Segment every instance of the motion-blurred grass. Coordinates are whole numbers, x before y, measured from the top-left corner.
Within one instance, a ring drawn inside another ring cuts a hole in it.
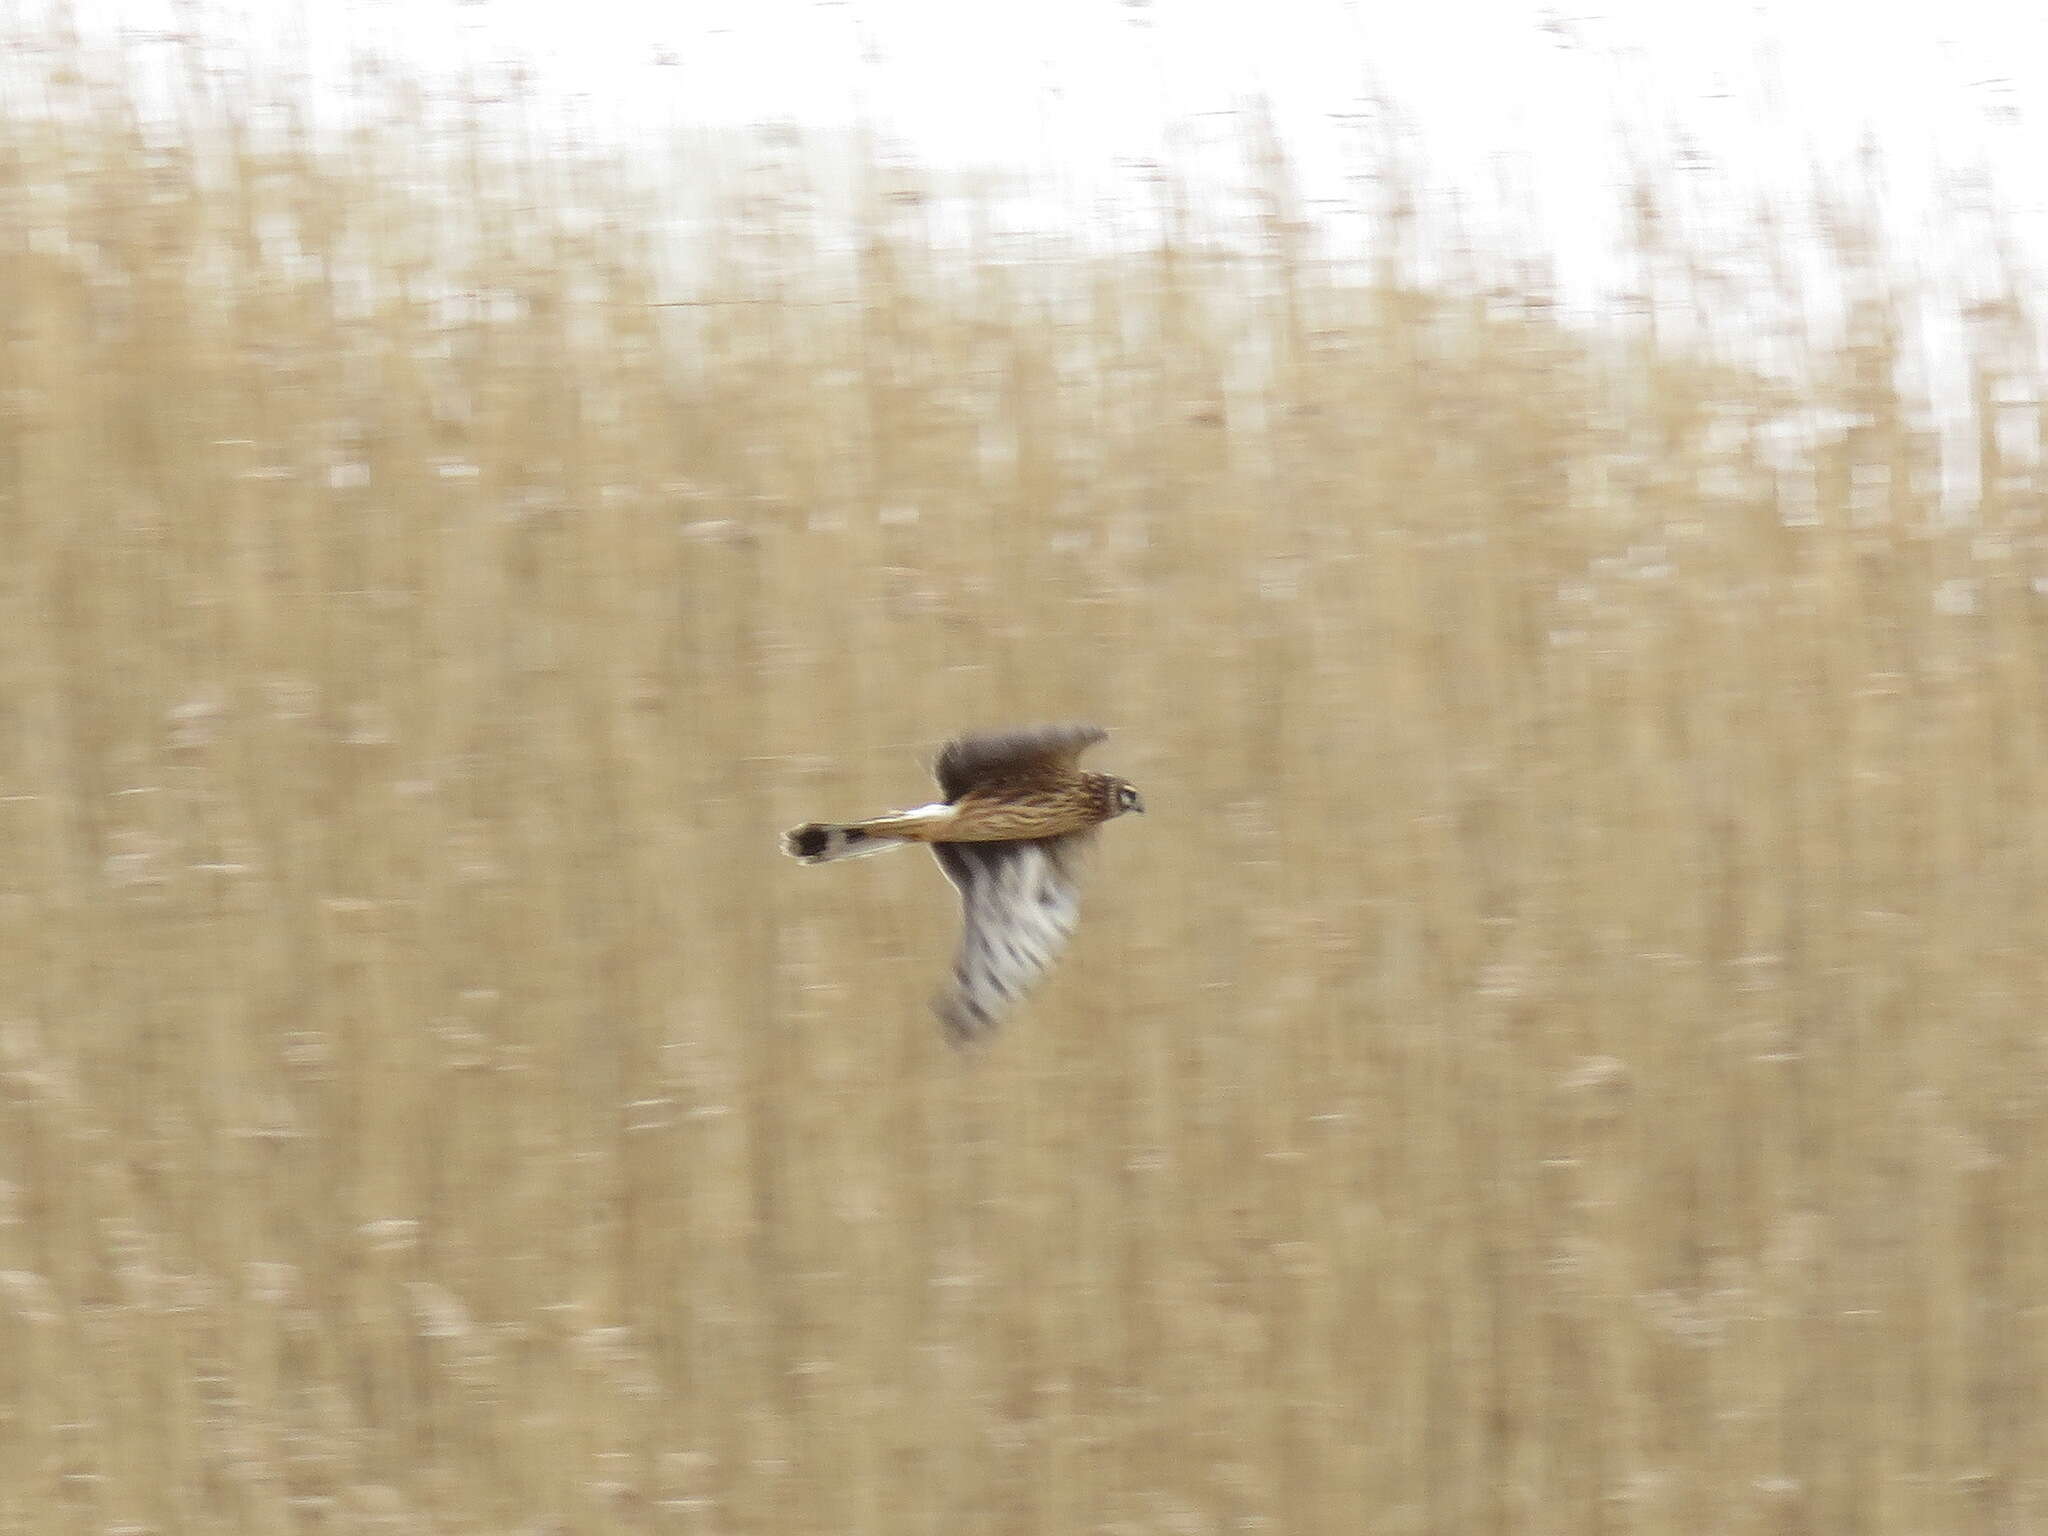
[[[1775,378],[1664,341],[1655,312],[1592,332],[1556,320],[1541,283],[1483,294],[1343,279],[1311,258],[1275,163],[1254,237],[1082,257],[958,236],[903,169],[872,168],[849,247],[833,244],[788,154],[733,180],[739,199],[681,238],[618,168],[517,145],[502,105],[419,100],[337,142],[191,94],[168,125],[84,66],[0,123],[0,537],[0,1531],[2013,1532],[2048,1524],[2048,993],[2042,961],[2048,590],[2036,314],[2009,298],[1958,315],[1982,428],[1979,463],[1939,465],[1934,427],[1900,382],[1920,293],[1853,240],[1834,250],[1847,328],[1798,337]],[[923,755],[956,727],[1071,716],[1102,719],[1153,814],[1109,829],[1077,948],[1028,1012],[980,1057],[950,1055],[922,1010],[951,945],[951,893],[920,856],[808,872],[774,852],[781,825],[924,799]],[[1642,261],[1666,315],[1730,304],[1671,228],[1646,221]]]

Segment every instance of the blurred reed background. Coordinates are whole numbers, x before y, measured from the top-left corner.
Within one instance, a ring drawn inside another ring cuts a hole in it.
[[[2048,992],[2042,962],[2048,567],[2036,282],[2013,268],[1953,313],[1978,447],[1948,462],[1907,355],[1933,301],[1857,230],[1856,193],[1815,216],[1840,325],[1787,324],[1770,375],[1708,345],[1717,317],[1799,312],[1778,225],[1759,217],[1742,278],[1697,251],[1653,178],[1637,190],[1642,304],[1594,328],[1563,323],[1537,252],[1519,284],[1417,278],[1430,243],[1390,158],[1369,277],[1317,260],[1279,157],[1246,120],[1248,215],[1223,239],[1163,171],[1160,240],[1113,250],[996,241],[955,194],[865,150],[835,237],[799,136],[733,146],[713,214],[679,231],[657,178],[519,136],[517,107],[366,75],[363,121],[332,141],[193,73],[149,114],[119,63],[79,46],[14,71],[0,141],[0,531],[0,1532],[2017,1532],[2048,1527]],[[1152,810],[1106,835],[1075,952],[986,1054],[951,1055],[923,1010],[952,945],[952,895],[921,856],[805,871],[775,852],[782,825],[924,799],[927,752],[957,727],[1095,717]]]

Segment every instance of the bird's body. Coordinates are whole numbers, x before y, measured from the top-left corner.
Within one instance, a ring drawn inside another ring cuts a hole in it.
[[[1143,805],[1134,787],[1113,776],[1078,769],[1079,753],[1107,737],[1099,727],[1069,724],[962,737],[942,749],[934,771],[945,801],[854,823],[807,823],[783,835],[784,850],[802,862],[815,864],[868,855],[911,843],[927,843],[961,896],[965,928],[950,991],[934,1002],[949,1035],[961,1042],[986,1033],[1052,964],[1078,921],[1078,854],[1100,824]]]

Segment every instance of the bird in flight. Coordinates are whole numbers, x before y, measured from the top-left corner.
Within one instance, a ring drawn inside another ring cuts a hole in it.
[[[964,736],[943,746],[934,770],[943,801],[854,823],[807,823],[783,834],[783,851],[807,865],[863,856],[914,843],[927,843],[962,900],[964,926],[949,985],[932,1004],[949,1039],[963,1045],[985,1036],[1051,967],[1078,922],[1080,854],[1103,822],[1145,807],[1136,788],[1123,779],[1078,768],[1080,753],[1108,737],[1097,725],[1066,724]]]

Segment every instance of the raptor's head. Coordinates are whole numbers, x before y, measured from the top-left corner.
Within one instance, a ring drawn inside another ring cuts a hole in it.
[[[1110,816],[1116,816],[1131,812],[1143,813],[1145,808],[1142,797],[1134,785],[1123,779],[1111,779],[1109,784],[1110,796]]]

